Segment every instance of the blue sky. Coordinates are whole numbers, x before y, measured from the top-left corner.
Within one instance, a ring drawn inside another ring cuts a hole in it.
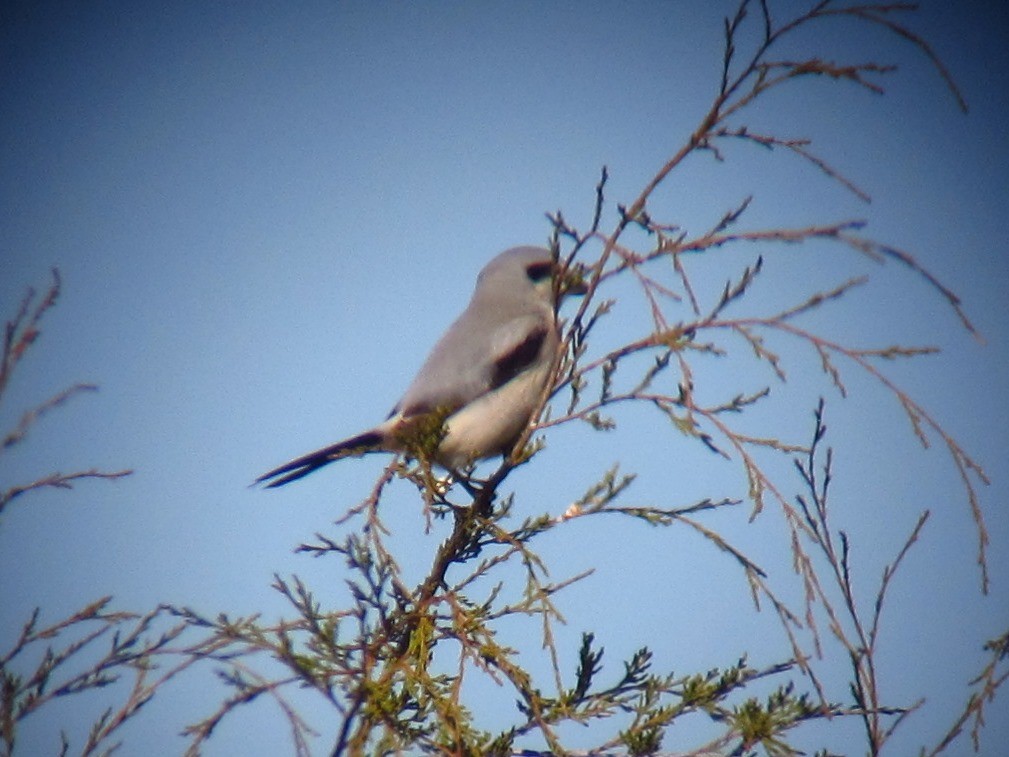
[[[724,3],[331,3],[288,7],[265,4],[28,4],[0,10],[0,305],[8,319],[29,284],[43,290],[53,264],[63,273],[64,294],[0,406],[0,427],[7,429],[29,408],[78,380],[102,385],[34,427],[26,443],[0,456],[2,487],[57,470],[134,468],[128,480],[36,494],[12,504],[0,524],[0,647],[6,647],[35,605],[53,620],[106,593],[123,609],[142,610],[164,601],[216,611],[279,617],[284,605],[268,588],[272,575],[297,573],[319,589],[342,586],[343,566],[291,553],[369,491],[384,459],[349,460],[279,492],[246,488],[255,475],[297,454],[369,427],[391,407],[441,331],[465,304],[478,269],[502,248],[546,240],[545,212],[559,210],[586,227],[600,167],[610,167],[610,203],[628,203],[695,126],[718,86]],[[993,481],[980,493],[991,534],[992,593],[979,598],[972,525],[959,479],[940,443],[922,451],[893,398],[849,369],[849,399],[832,394],[809,350],[780,342],[791,378],[783,388],[751,360],[698,362],[697,390],[712,398],[773,384],[776,400],[752,422],[792,440],[807,440],[815,398],[824,393],[836,459],[835,514],[853,537],[865,597],[924,507],[934,514],[896,586],[881,650],[888,695],[893,702],[929,701],[898,735],[894,755],[934,741],[955,717],[969,680],[984,663],[979,644],[1009,627],[1009,406],[1002,391],[1009,366],[1004,219],[1009,163],[1009,17],[1000,3],[926,3],[911,25],[935,45],[971,106],[963,116],[929,63],[904,41],[844,25],[819,27],[800,39],[828,56],[898,60],[884,99],[849,86],[809,81],[767,99],[744,122],[788,136],[806,136],[874,198],[868,206],[792,157],[730,145],[724,163],[696,156],[659,191],[650,207],[655,217],[697,233],[752,193],[751,227],[867,218],[871,236],[910,251],[960,296],[987,343],[972,340],[933,290],[898,265],[880,266],[830,247],[743,250],[695,263],[709,299],[759,251],[767,268],[752,307],[795,301],[854,275],[872,274],[871,284],[808,322],[861,345],[938,344],[944,354],[885,368],[979,459]],[[558,579],[597,566],[596,574],[561,597],[566,640],[595,629],[614,676],[634,648],[651,645],[659,669],[686,672],[728,663],[745,650],[758,665],[787,656],[773,616],[746,610],[746,587],[734,567],[691,532],[578,521],[544,539],[543,553]],[[639,474],[632,501],[671,505],[746,493],[738,465],[720,461],[649,414],[629,409],[609,436],[574,427],[551,433],[545,454],[514,477],[520,514],[558,513],[615,460]],[[180,752],[174,735],[218,700],[208,675],[183,680],[126,736],[126,754]],[[265,703],[221,727],[206,753],[276,753],[287,733]],[[741,511],[710,519],[788,586],[788,553],[773,514],[750,525]],[[423,571],[441,534],[423,535],[418,505],[402,487],[385,506],[410,571]],[[84,724],[101,712],[100,701],[80,699],[24,725],[25,753],[56,751],[58,724]],[[632,287],[615,288],[621,303],[601,336],[610,343],[647,327],[647,314]],[[1009,741],[1009,719],[1001,700],[990,713],[984,755]],[[506,716],[512,696],[481,689],[489,728]],[[855,723],[837,726],[833,749],[861,736]],[[325,732],[327,711],[308,700],[308,718]],[[783,15],[802,3],[771,3]],[[529,665],[544,670],[534,644]]]

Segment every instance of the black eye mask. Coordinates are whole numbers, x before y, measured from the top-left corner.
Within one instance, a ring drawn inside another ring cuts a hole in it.
[[[534,282],[538,283],[550,277],[553,272],[553,264],[550,262],[542,262],[532,264],[526,268],[526,272],[529,279]]]

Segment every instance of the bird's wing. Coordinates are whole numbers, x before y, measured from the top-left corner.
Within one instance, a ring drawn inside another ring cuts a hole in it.
[[[492,391],[506,384],[527,369],[538,362],[542,348],[548,335],[548,326],[538,319],[533,323],[527,323],[523,329],[511,329],[500,335],[502,339],[495,350],[491,365],[491,373],[487,391]]]
[[[406,417],[441,409],[452,412],[509,382],[537,361],[549,331],[549,326],[539,314],[530,314],[507,320],[492,330],[458,328],[460,323],[455,324],[436,346],[394,412]]]

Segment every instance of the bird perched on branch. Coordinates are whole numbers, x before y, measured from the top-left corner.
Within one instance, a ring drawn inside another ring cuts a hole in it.
[[[542,397],[561,344],[556,312],[558,296],[585,293],[580,282],[555,282],[560,268],[548,249],[528,246],[512,248],[496,256],[480,271],[473,296],[465,310],[438,341],[400,401],[385,420],[374,428],[293,460],[260,476],[256,481],[274,488],[298,479],[337,459],[381,451],[412,453],[430,449],[434,461],[450,469],[458,469],[477,460],[508,454],[526,429]]]

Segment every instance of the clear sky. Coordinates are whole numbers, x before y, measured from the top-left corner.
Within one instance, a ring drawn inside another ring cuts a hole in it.
[[[587,226],[600,167],[610,167],[609,200],[627,204],[695,126],[718,86],[723,16],[734,2],[181,4],[5,2],[0,27],[0,316],[11,318],[27,286],[45,289],[51,265],[60,266],[65,292],[0,406],[0,428],[9,429],[24,411],[78,380],[102,385],[39,423],[24,444],[0,455],[0,488],[58,470],[134,468],[131,478],[16,500],[0,520],[0,649],[8,646],[35,605],[52,621],[104,594],[114,594],[116,608],[143,611],[162,601],[273,619],[285,612],[270,577],[297,573],[339,607],[344,566],[291,552],[367,493],[384,459],[349,460],[277,492],[247,488],[253,477],[290,457],[367,428],[386,414],[443,328],[464,306],[480,266],[505,247],[546,241],[549,210]],[[811,322],[862,345],[938,344],[945,354],[885,368],[964,444],[993,479],[980,495],[991,533],[992,593],[979,598],[973,527],[962,488],[941,443],[922,451],[893,397],[849,370],[851,395],[844,401],[820,378],[812,351],[780,343],[791,377],[762,430],[806,441],[816,397],[824,393],[836,458],[834,508],[852,536],[864,598],[924,507],[934,513],[896,585],[881,644],[885,699],[894,704],[929,701],[900,731],[891,754],[906,754],[936,740],[952,722],[984,660],[980,644],[1009,627],[1009,429],[1005,212],[1009,191],[1009,14],[1004,3],[926,1],[911,25],[934,44],[971,105],[965,117],[928,61],[903,40],[841,24],[802,37],[826,57],[898,60],[885,99],[848,85],[810,82],[768,100],[744,122],[795,137],[808,136],[874,199],[867,205],[790,157],[741,146],[728,148],[726,163],[694,157],[651,204],[653,216],[697,233],[752,193],[751,227],[867,218],[872,236],[909,250],[960,296],[987,343],[972,340],[932,290],[899,266],[880,267],[832,248],[764,248],[767,303],[791,302],[865,272],[874,283]],[[744,583],[732,563],[685,529],[659,530],[608,521],[557,529],[541,547],[558,580],[595,565],[597,574],[559,597],[571,646],[583,630],[595,630],[614,677],[634,648],[652,646],[658,670],[702,671],[748,652],[757,666],[788,656],[775,618],[748,610]],[[519,514],[558,513],[613,461],[642,474],[628,501],[679,506],[706,496],[745,496],[738,464],[724,462],[646,413],[628,411],[612,436],[572,427],[549,435],[547,452],[514,478]],[[206,671],[183,680],[126,733],[125,754],[179,754],[181,727],[211,710],[223,693]],[[266,702],[222,725],[207,754],[278,754],[288,741],[279,716]],[[787,586],[791,571],[776,514],[749,525],[743,510],[710,520]],[[77,745],[103,703],[82,697],[24,724],[24,754],[55,753],[64,723]],[[419,575],[444,532],[423,536],[417,503],[401,488],[385,506],[410,570]],[[766,370],[742,358],[700,368],[697,389],[714,398],[774,383]],[[628,287],[607,337],[643,332],[647,315]],[[1005,693],[991,709],[982,754],[996,755],[1009,740]],[[720,287],[759,250],[746,250],[697,269]],[[512,698],[490,688],[479,693],[488,727],[506,722]],[[325,734],[316,745],[321,755],[331,743],[325,707],[308,699],[306,717]],[[861,735],[855,722],[836,726],[833,750]],[[529,666],[545,671],[533,644]]]

